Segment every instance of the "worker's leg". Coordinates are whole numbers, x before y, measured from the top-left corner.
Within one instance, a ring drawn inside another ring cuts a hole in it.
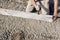
[[[42,3],[42,5],[41,10],[42,14],[46,14],[49,13],[49,2],[48,4],[49,0],[44,0],[40,2]]]
[[[33,8],[31,0],[29,0],[26,8],[26,12],[28,12],[32,11],[34,7]]]

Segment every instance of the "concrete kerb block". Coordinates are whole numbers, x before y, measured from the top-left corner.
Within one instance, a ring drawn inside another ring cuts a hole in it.
[[[0,14],[4,15],[13,16],[25,18],[37,20],[47,21],[48,22],[52,22],[52,15],[44,15],[40,14],[40,15],[34,13],[24,12],[12,10],[2,9],[0,7]]]

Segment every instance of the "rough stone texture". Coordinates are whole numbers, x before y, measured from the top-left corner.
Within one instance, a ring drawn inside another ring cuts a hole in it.
[[[51,23],[37,20],[30,19],[26,19],[17,17],[9,16],[5,16],[0,14],[0,40],[56,40],[60,40],[60,18],[56,20],[56,21]],[[27,1],[25,0],[20,0],[22,1],[18,0],[17,1],[15,0],[0,0],[0,8],[3,8],[15,10],[25,11],[26,5],[22,5],[25,4],[27,4]],[[26,1],[26,2],[25,3],[25,1]],[[17,39],[17,38],[18,38],[19,39]]]
[[[0,0],[0,8],[10,9],[14,10],[25,11],[27,3],[27,0]]]
[[[60,18],[59,19],[58,18],[56,22],[49,23],[49,22],[39,21],[39,20],[33,20],[33,19],[24,19],[25,18],[13,17],[13,16],[4,16],[4,15],[0,15],[0,40],[11,40],[13,38],[17,40],[19,40],[19,39],[16,39],[17,37],[20,38],[20,36],[22,37],[21,40],[60,40]],[[23,36],[21,34],[23,34]],[[15,34],[16,34],[16,35]],[[14,35],[15,35],[15,36]],[[20,35],[20,36],[19,35]],[[14,37],[15,37],[15,38]]]

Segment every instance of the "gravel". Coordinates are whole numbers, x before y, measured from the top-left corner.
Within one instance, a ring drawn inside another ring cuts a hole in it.
[[[14,10],[25,11],[27,3],[28,0],[0,0],[0,8],[10,9]]]
[[[56,21],[51,23],[43,21],[38,20],[28,19],[17,17],[9,16],[1,15],[0,13],[0,40],[60,40],[60,19],[59,17]],[[25,11],[27,3],[28,0],[0,0],[0,8],[10,9],[14,10]]]
[[[9,16],[5,16],[0,14],[0,40],[57,40],[60,39],[60,18],[56,20],[56,21],[51,23],[43,21],[30,19],[26,19],[18,17]],[[18,39],[16,39],[16,38],[17,38]]]

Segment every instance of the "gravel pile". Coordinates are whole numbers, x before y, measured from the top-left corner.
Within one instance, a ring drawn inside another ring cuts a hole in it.
[[[60,40],[60,17],[57,21],[56,19],[56,22],[49,23],[49,22],[42,21],[30,19],[26,19],[18,17],[8,16],[0,15],[0,40]]]
[[[5,16],[0,14],[0,40],[60,40],[60,18],[59,18],[54,22],[51,23],[38,20],[28,19],[21,18],[17,17],[9,16]],[[0,8],[10,9],[14,10],[25,11],[27,3],[28,0],[0,0]]]
[[[14,10],[25,11],[27,3],[28,0],[0,0],[0,8],[10,9]]]

